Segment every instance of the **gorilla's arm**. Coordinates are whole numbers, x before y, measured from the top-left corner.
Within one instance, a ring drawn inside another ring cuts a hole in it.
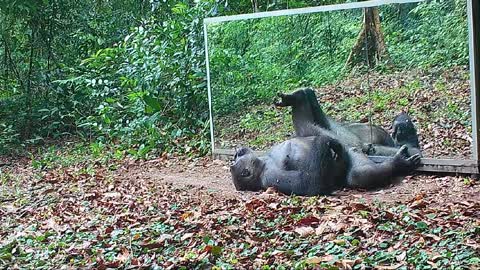
[[[263,184],[264,188],[272,187],[276,188],[280,192],[289,195],[293,194],[303,196],[327,195],[331,194],[335,187],[331,186],[327,186],[316,176],[314,172],[291,171],[279,170],[279,169],[269,173],[267,171],[267,177],[263,180]]]
[[[400,147],[392,147],[380,145],[372,144],[365,144],[362,146],[362,150],[365,154],[373,156],[393,156],[398,152]],[[408,147],[407,150],[408,156],[412,156],[418,154],[422,156],[421,152],[419,148],[413,147],[406,145]]]
[[[352,166],[347,176],[347,182],[349,187],[366,189],[382,187],[391,183],[394,179],[394,177],[407,175],[420,164],[420,155],[417,154],[407,158],[407,146],[402,146],[391,159],[378,164],[368,159],[368,157],[363,153],[356,149],[350,149],[349,153],[352,158]]]

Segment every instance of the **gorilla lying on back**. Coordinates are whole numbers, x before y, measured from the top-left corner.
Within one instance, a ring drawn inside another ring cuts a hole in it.
[[[293,110],[292,117],[297,137],[274,146],[266,156],[257,157],[250,148],[242,148],[237,151],[234,162],[230,169],[236,190],[247,190],[256,191],[270,187],[276,187],[281,193],[312,196],[313,195],[326,195],[336,190],[346,187],[367,189],[384,186],[392,182],[395,177],[409,174],[420,164],[420,155],[414,155],[407,158],[407,146],[402,146],[391,159],[378,164],[372,161],[357,147],[352,147],[344,142],[348,137],[337,138],[343,135],[321,127],[316,123],[327,119],[314,119],[315,114],[298,113],[306,105],[296,101],[297,98],[303,98],[301,94],[284,95],[279,105],[292,106]]]
[[[335,137],[343,144],[350,147],[359,147],[366,155],[394,156],[402,145],[408,145],[407,151],[409,156],[420,154],[417,132],[409,116],[405,113],[398,115],[395,119],[393,125],[394,132],[391,137],[382,127],[374,125],[359,123],[343,124],[336,121],[326,115],[318,103],[315,93],[311,88],[305,88],[294,91],[292,94],[279,94],[282,100],[274,105],[282,107],[292,106],[292,116],[300,121],[308,121],[335,134]],[[294,123],[295,130],[297,131],[297,124]]]

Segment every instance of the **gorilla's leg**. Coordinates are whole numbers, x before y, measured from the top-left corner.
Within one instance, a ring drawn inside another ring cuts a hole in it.
[[[292,120],[297,136],[315,136],[310,130],[307,130],[313,126],[321,127],[324,131],[328,131],[344,145],[361,147],[361,140],[354,134],[344,127],[328,117],[325,114],[322,110],[316,98],[315,93],[312,89],[308,88],[302,89],[296,91],[291,94],[279,94],[282,100],[274,104],[281,107],[288,106],[292,106]]]
[[[396,176],[405,176],[416,168],[420,163],[420,155],[414,155],[408,158],[407,157],[407,146],[402,146],[397,152],[391,160],[387,160],[382,163],[377,164],[370,160],[362,153],[357,149],[350,149],[349,152],[350,153],[352,166],[347,177],[347,182],[349,187],[358,188],[363,188],[367,189],[381,187],[391,183]]]
[[[302,125],[306,123],[311,123],[319,126],[326,129],[331,129],[330,121],[321,108],[316,98],[315,93],[312,89],[308,88],[300,89],[290,94],[277,94],[281,98],[281,102],[275,102],[275,105],[279,107],[292,107],[292,118],[294,126],[296,131]]]
[[[343,125],[328,117],[322,110],[318,102],[314,91],[309,88],[297,90],[290,94],[278,94],[282,101],[274,103],[276,106],[283,107],[292,106],[292,118],[297,136],[305,136],[305,132],[309,133],[306,129],[306,124],[313,124],[334,133],[336,138],[346,145],[349,146],[361,147],[361,143],[370,143],[388,146],[394,146],[394,143],[390,135],[385,130],[378,126],[358,123]]]
[[[366,123],[352,123],[344,126],[350,131],[360,138],[365,138],[361,141],[367,141],[372,144],[377,145],[389,146],[391,147],[395,146],[394,141],[388,132],[379,126]]]

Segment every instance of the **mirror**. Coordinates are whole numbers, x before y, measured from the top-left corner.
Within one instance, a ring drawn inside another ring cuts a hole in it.
[[[290,92],[297,88],[309,86],[315,89],[320,104],[327,115],[341,122],[370,122],[392,133],[391,126],[394,117],[403,111],[411,116],[418,131],[421,148],[425,157],[455,159],[470,159],[472,154],[471,147],[472,142],[467,17],[465,1],[450,0],[400,4],[391,4],[365,9],[351,9],[296,15],[261,18],[208,24],[207,29],[215,145],[215,149],[232,149],[241,145],[247,145],[256,150],[264,150],[294,135],[289,109],[276,108],[272,105],[278,92]]]

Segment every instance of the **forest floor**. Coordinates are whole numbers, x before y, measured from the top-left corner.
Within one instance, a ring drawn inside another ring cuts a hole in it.
[[[372,123],[380,126],[389,132],[394,117],[403,111],[411,115],[418,132],[422,151],[425,157],[440,158],[459,158],[463,159],[471,157],[471,126],[469,72],[468,68],[458,66],[446,69],[431,68],[427,70],[417,69],[407,70],[390,73],[353,74],[346,78],[336,83],[323,86],[315,89],[319,103],[326,114],[340,122],[369,122],[370,111],[372,115]],[[265,149],[278,142],[284,140],[292,134],[290,110],[284,108],[280,109],[273,107],[273,99],[260,104],[248,107],[245,112],[240,110],[236,113],[215,119],[216,144],[218,148],[231,148],[241,145],[247,145],[255,149]],[[281,89],[277,91],[290,92],[294,89]]]
[[[62,269],[83,267],[100,269],[119,268],[190,269],[194,268],[241,269],[303,269],[307,268],[356,269],[374,268],[379,269],[444,269],[449,268],[480,269],[480,183],[464,176],[428,175],[414,175],[389,188],[373,191],[344,190],[327,197],[304,197],[280,195],[271,190],[264,192],[236,192],[231,181],[227,162],[207,158],[195,159],[165,157],[147,161],[124,160],[105,163],[93,159],[64,166],[33,167],[33,160],[2,160],[0,199],[0,268]]]
[[[232,183],[227,162],[204,157],[196,159],[163,155],[159,158],[145,161],[117,159],[114,154],[90,150],[84,146],[71,150],[66,144],[36,152],[29,158],[12,160],[0,158],[0,269],[141,268],[164,269],[372,269],[480,269],[480,183],[467,176],[419,174],[407,177],[394,186],[374,191],[342,190],[330,196],[304,197],[279,195],[272,190],[261,192],[237,192]],[[432,70],[426,73],[416,70],[386,75],[372,74],[371,82],[373,91],[369,99],[361,89],[366,78],[360,76],[317,89],[320,101],[326,112],[342,121],[366,121],[366,107],[375,111],[375,123],[387,128],[396,113],[402,110],[408,111],[416,119],[423,151],[430,157],[469,157],[470,146],[468,70],[457,67],[446,71]],[[278,142],[292,131],[288,110],[276,110],[267,105],[259,105],[246,112],[220,121],[217,130],[221,146],[232,146],[242,143],[258,148]],[[372,99],[374,105],[366,106]]]

